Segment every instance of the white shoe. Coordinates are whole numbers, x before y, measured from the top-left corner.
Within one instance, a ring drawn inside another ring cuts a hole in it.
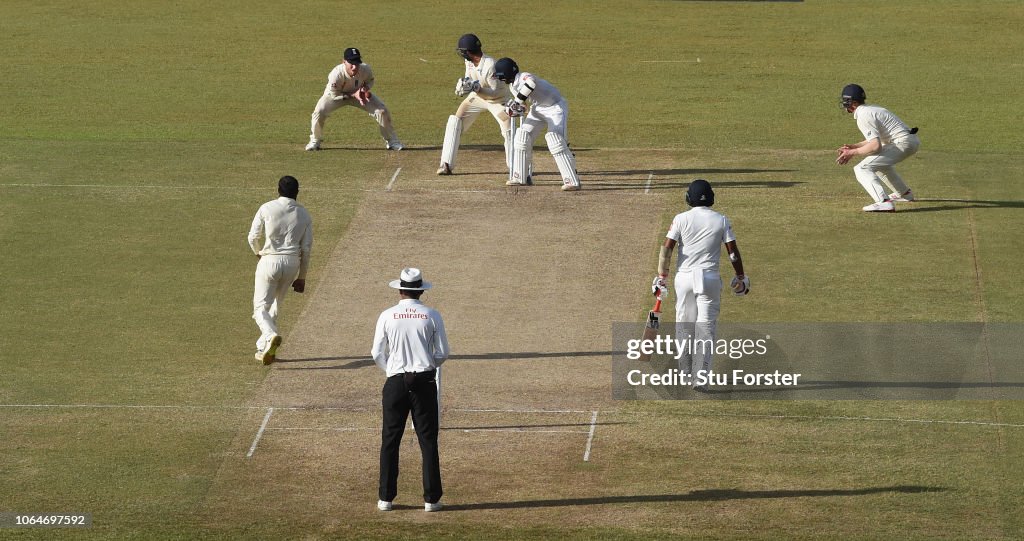
[[[577,191],[581,190],[579,185],[567,184],[563,184],[561,188],[562,191]]]
[[[393,141],[387,141],[385,146],[387,150],[391,150],[398,151],[404,149],[404,145],[397,139]]]
[[[391,511],[393,507],[392,502],[381,500],[377,501],[377,509],[380,511]]]
[[[308,151],[315,151],[320,150],[320,142],[311,142],[306,145],[305,150]]]
[[[895,212],[895,205],[891,201],[887,200],[886,201],[875,203],[865,206],[862,210],[866,212]]]
[[[912,190],[908,189],[907,191],[903,193],[895,192],[889,195],[889,200],[896,202],[911,202],[916,201]]]
[[[519,181],[508,180],[506,183],[507,186],[520,186],[524,185],[524,183]]]
[[[282,337],[279,335],[273,335],[270,340],[267,341],[263,350],[256,353],[255,359],[265,365],[268,365],[274,362],[276,357],[276,352],[282,341]]]
[[[425,502],[424,508],[425,512],[434,512],[439,511],[443,508],[443,504],[439,501],[440,502],[433,503]]]
[[[452,171],[448,163],[441,163],[441,164],[436,173],[436,174],[440,176],[444,176],[451,175]]]

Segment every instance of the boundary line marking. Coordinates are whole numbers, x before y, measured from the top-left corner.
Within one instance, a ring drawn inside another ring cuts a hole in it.
[[[402,168],[398,167],[392,176],[390,181],[386,187],[384,192],[391,192],[394,185]]]
[[[592,416],[591,421],[588,439],[586,445],[585,451],[583,460],[588,463],[591,455],[592,445],[596,429],[596,423],[598,415],[598,411],[596,410],[592,412]]]
[[[247,458],[251,458],[255,452],[256,448],[266,429],[274,409],[273,407],[269,407],[260,427],[246,456]]]

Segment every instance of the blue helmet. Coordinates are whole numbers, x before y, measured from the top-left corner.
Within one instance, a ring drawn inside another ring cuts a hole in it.
[[[506,83],[511,84],[515,79],[516,75],[520,72],[518,66],[515,61],[510,58],[504,57],[495,62],[495,74],[496,78]]]
[[[469,54],[482,55],[482,44],[478,37],[474,34],[465,34],[459,38],[456,50],[459,56],[470,61]]]
[[[854,84],[848,84],[843,88],[841,96],[841,102],[842,108],[847,109],[851,106],[854,101],[862,104],[866,102],[866,94],[864,90],[860,85]]]
[[[695,179],[689,186],[685,195],[685,200],[688,205],[692,207],[704,206],[709,207],[714,204],[714,192],[709,182],[702,179]]]

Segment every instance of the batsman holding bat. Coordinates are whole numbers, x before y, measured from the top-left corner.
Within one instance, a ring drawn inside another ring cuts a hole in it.
[[[330,72],[324,93],[316,105],[312,114],[310,142],[306,145],[305,150],[310,151],[319,150],[323,139],[323,130],[326,119],[332,112],[344,106],[358,107],[375,119],[379,126],[380,133],[385,142],[385,149],[398,151],[404,148],[393,127],[390,113],[382,100],[370,92],[375,80],[373,72],[369,65],[362,62],[360,50],[350,47],[345,50],[343,63],[338,65]]]
[[[658,275],[654,279],[651,290],[662,297],[667,290],[667,280],[672,251],[678,247],[678,255],[674,282],[677,297],[676,310],[677,329],[675,339],[692,343],[691,354],[679,358],[679,370],[690,374],[711,370],[711,359],[721,298],[722,282],[719,272],[720,249],[724,243],[736,276],[729,285],[736,296],[749,294],[749,279],[744,273],[743,265],[729,219],[710,208],[714,203],[715,196],[710,183],[702,179],[696,179],[689,186],[684,198],[691,209],[675,216],[659,254]]]
[[[498,123],[505,141],[506,161],[510,166],[511,147],[512,141],[508,140],[509,118],[504,104],[510,99],[508,85],[495,77],[495,59],[483,53],[480,39],[475,34],[464,34],[458,41],[456,51],[465,62],[464,77],[456,81],[455,94],[460,97],[466,96],[454,114],[449,116],[446,127],[440,164],[437,171],[437,175],[451,175],[455,169],[456,159],[462,134],[469,128],[483,111],[489,111]]]
[[[561,176],[563,191],[580,191],[580,181],[576,167],[575,155],[570,148],[567,137],[567,125],[569,113],[568,104],[557,88],[547,81],[527,72],[521,72],[517,63],[512,58],[500,58],[495,65],[495,74],[498,79],[508,84],[513,98],[506,104],[509,117],[525,116],[521,129],[517,130],[513,143],[512,175],[506,184],[514,186],[530,184],[532,165],[532,151],[535,139],[543,128],[547,129],[545,139]],[[532,104],[527,113],[527,101]]]

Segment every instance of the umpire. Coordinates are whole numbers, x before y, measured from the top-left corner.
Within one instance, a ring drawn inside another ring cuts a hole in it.
[[[391,281],[388,286],[399,290],[400,300],[398,304],[382,312],[377,321],[371,354],[377,366],[386,372],[387,378],[382,391],[382,404],[383,416],[378,510],[390,511],[397,492],[400,443],[411,411],[422,456],[425,511],[429,512],[441,510],[442,486],[440,472],[438,445],[439,419],[437,369],[449,355],[449,346],[442,317],[437,311],[423,304],[419,299],[424,291],[431,288],[431,283],[424,281],[420,270],[415,267],[401,270],[400,279]]]

